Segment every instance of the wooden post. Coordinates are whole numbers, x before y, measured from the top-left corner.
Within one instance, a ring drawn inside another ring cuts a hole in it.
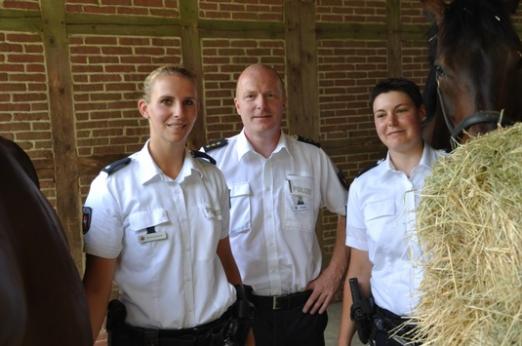
[[[387,48],[388,52],[388,72],[389,76],[398,77],[402,76],[402,54],[401,50],[402,46],[401,41],[401,32],[400,9],[400,0],[387,0],[386,4],[387,16],[387,32],[388,40],[387,38],[388,46]]]
[[[285,32],[286,46],[286,83],[288,112],[287,112],[289,131],[318,141],[319,138],[319,117],[318,94],[316,41],[315,22],[315,5],[313,0],[285,0],[285,20],[286,28]]]
[[[40,0],[43,28],[43,41],[45,49],[50,107],[50,117],[53,136],[54,166],[54,172],[56,183],[56,202],[57,212],[65,231],[73,257],[78,268],[82,269],[82,258],[81,207],[79,187],[79,177],[75,130],[75,118],[73,110],[72,83],[68,45],[65,22],[65,10],[64,1],[50,0]]]
[[[206,143],[205,119],[205,115],[203,83],[203,74],[200,37],[198,27],[198,5],[197,1],[189,0],[179,0],[180,10],[181,33],[182,49],[182,55],[183,65],[189,69],[198,76],[198,90],[199,100],[198,117],[190,136],[190,145],[197,149]]]

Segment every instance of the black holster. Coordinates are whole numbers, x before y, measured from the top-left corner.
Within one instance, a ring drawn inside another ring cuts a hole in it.
[[[350,317],[355,323],[358,336],[362,343],[366,344],[370,342],[371,346],[373,344],[374,332],[373,316],[375,309],[372,297],[364,298],[361,293],[357,278],[350,278],[349,281],[352,299],[352,304],[350,313]]]
[[[106,321],[106,327],[108,334],[108,346],[118,346],[131,345],[131,342],[129,334],[125,332],[125,327],[126,309],[123,303],[115,299],[110,301],[108,305],[108,309]]]
[[[237,297],[234,309],[235,315],[231,320],[228,327],[227,336],[225,341],[225,345],[230,346],[244,346],[246,343],[247,337],[253,323],[254,313],[254,306],[251,302],[252,291],[252,287],[239,284],[241,285],[235,285]]]

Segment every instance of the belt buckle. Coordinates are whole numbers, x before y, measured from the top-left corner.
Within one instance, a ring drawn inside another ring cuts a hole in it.
[[[272,310],[279,310],[281,308],[279,304],[278,303],[278,296],[272,296]]]

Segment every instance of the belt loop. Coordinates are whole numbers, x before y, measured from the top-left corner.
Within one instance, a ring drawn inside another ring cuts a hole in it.
[[[279,304],[278,303],[278,296],[273,296],[272,299],[272,310],[279,310],[280,308]]]
[[[144,332],[144,346],[159,346],[159,334],[158,330],[154,329],[146,329]]]

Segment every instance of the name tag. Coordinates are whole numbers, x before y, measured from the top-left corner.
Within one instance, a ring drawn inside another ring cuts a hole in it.
[[[293,195],[297,196],[301,196],[308,197],[312,195],[312,190],[309,179],[297,178],[299,177],[294,177],[289,179],[288,180],[290,193]]]
[[[143,244],[150,242],[159,241],[167,239],[167,234],[164,232],[154,232],[152,233],[144,234],[139,236],[139,241],[142,245]]]

